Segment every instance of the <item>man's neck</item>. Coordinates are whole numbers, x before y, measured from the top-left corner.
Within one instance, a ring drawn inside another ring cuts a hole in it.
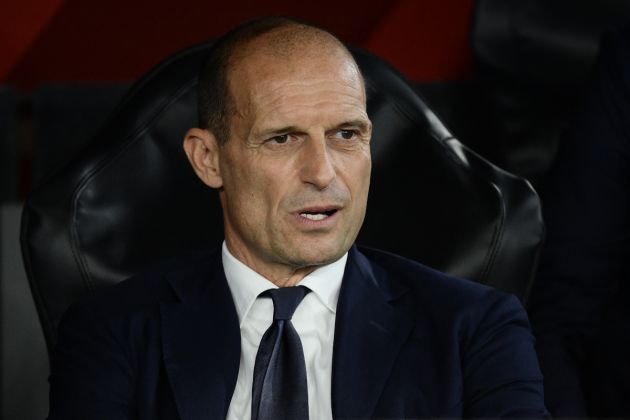
[[[258,259],[251,257],[249,253],[239,251],[239,247],[232,244],[226,238],[226,245],[231,255],[274,284],[279,287],[291,287],[296,285],[306,276],[319,267],[315,265],[303,267],[293,267],[289,265],[269,263],[262,262]]]

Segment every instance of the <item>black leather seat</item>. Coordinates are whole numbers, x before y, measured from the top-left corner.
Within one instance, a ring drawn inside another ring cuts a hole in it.
[[[55,328],[63,311],[73,302],[99,289],[117,282],[162,259],[219,243],[222,239],[221,212],[216,193],[203,185],[190,168],[181,146],[186,129],[196,125],[196,75],[209,44],[193,47],[165,60],[132,88],[103,130],[85,151],[67,167],[31,194],[26,204],[23,217],[22,244],[26,267],[49,347],[54,342]],[[528,183],[495,167],[459,143],[440,122],[403,78],[382,60],[362,50],[352,49],[366,79],[369,100],[368,111],[373,122],[373,173],[367,217],[358,242],[399,253],[445,271],[495,286],[525,298],[535,267],[543,232],[538,198]]]

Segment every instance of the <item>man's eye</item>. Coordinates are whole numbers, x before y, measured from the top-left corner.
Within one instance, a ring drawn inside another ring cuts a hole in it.
[[[347,140],[353,139],[356,135],[357,134],[356,131],[352,130],[339,130],[336,135],[337,137],[342,139]]]
[[[289,139],[289,135],[287,134],[283,134],[285,135],[280,135],[272,137],[272,138],[269,140],[278,144],[282,144],[286,143]]]

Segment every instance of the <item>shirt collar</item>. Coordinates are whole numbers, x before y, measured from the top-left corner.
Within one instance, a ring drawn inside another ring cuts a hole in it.
[[[233,298],[241,326],[255,300],[263,291],[276,288],[277,286],[256,272],[232,255],[224,241],[222,247],[222,260],[226,278]],[[301,280],[298,284],[308,287],[329,310],[335,313],[348,254],[346,252],[341,258],[330,264],[319,267]]]

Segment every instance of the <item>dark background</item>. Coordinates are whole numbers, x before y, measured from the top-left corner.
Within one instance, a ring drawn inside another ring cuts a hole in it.
[[[189,45],[218,36],[242,22],[260,16],[274,14],[294,16],[308,20],[333,31],[346,41],[363,46],[389,60],[412,80],[435,81],[458,79],[468,76],[471,70],[471,55],[468,39],[473,0],[398,0],[346,1],[322,0],[315,2],[300,2],[285,0],[251,1],[239,0],[227,2],[205,1],[138,1],[24,0],[4,4],[0,28],[0,49],[4,52],[0,67],[0,82],[27,90],[51,82],[115,82],[135,80],[164,57]]]

